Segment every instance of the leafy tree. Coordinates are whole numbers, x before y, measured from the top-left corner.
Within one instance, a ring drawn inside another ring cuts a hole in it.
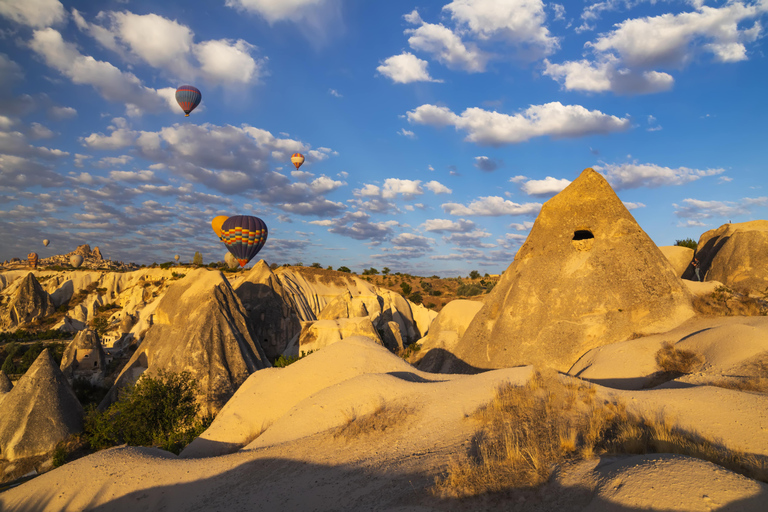
[[[422,295],[418,292],[414,292],[408,296],[408,300],[416,304],[420,304],[422,301]]]
[[[188,372],[175,373],[160,371],[157,377],[143,377],[136,385],[125,388],[117,402],[113,404],[102,414],[94,406],[88,409],[85,420],[85,435],[92,448],[100,449],[123,443],[136,446],[157,446],[178,454],[181,449],[210,425],[212,418],[197,419],[199,405],[196,400],[197,385]]]
[[[472,270],[469,275],[470,278],[473,279],[478,279],[480,276],[479,272],[476,270]]]
[[[382,270],[382,272],[384,275],[388,275],[391,271],[388,267],[384,267]]]
[[[198,251],[196,251],[194,255],[192,263],[193,265],[202,266],[203,264],[203,259],[202,254]]]
[[[269,266],[271,270],[275,270],[280,266],[276,263],[273,263]]]
[[[371,267],[371,268],[363,270],[363,275],[375,275],[379,274],[379,271],[375,268]]]
[[[337,269],[339,272],[350,273],[351,273],[351,271],[348,267],[344,266],[342,266]]]
[[[318,262],[313,262],[311,265],[312,268],[317,268],[321,269],[322,267],[320,263]]]
[[[407,296],[411,293],[412,289],[411,285],[406,282],[401,282],[400,286],[403,292],[403,295]]]
[[[694,240],[690,238],[685,238],[687,239],[677,240],[676,239],[675,246],[679,246],[686,247],[693,249],[695,252],[697,249],[698,243]]]

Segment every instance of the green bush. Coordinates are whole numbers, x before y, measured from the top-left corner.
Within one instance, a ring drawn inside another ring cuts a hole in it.
[[[273,366],[277,368],[283,368],[313,353],[315,350],[310,350],[307,352],[301,351],[300,356],[290,356],[286,357],[281,354],[278,358],[274,361]]]
[[[144,377],[136,385],[125,388],[121,393],[119,400],[102,413],[93,406],[88,408],[85,419],[84,435],[91,447],[97,450],[123,443],[135,446],[156,446],[177,454],[190,442],[209,426],[213,418],[209,417],[198,419],[199,405],[196,400],[197,385],[188,372],[175,373],[160,371],[157,377]]]
[[[379,271],[375,268],[372,267],[368,269],[364,269],[362,275],[378,275],[379,273]]]
[[[348,267],[344,266],[342,266],[337,269],[339,272],[350,273],[351,273],[351,271]]]
[[[316,268],[321,269],[322,267],[322,265],[318,262],[313,262],[311,265],[312,268]]]
[[[457,289],[457,296],[474,296],[482,294],[485,290],[481,287],[476,284],[461,284]]]
[[[422,301],[422,295],[418,292],[413,292],[408,296],[408,300],[416,304],[420,304]]]
[[[476,270],[472,270],[469,275],[469,278],[473,279],[477,279],[480,277],[480,273]]]
[[[400,286],[403,292],[403,295],[407,296],[411,293],[412,289],[411,285],[406,282],[401,282]]]
[[[694,240],[690,238],[685,238],[687,239],[677,240],[676,239],[675,246],[679,246],[686,247],[693,249],[695,252],[697,249],[698,243]]]
[[[192,263],[193,265],[202,266],[203,264],[203,259],[202,254],[198,251],[196,251],[194,255]]]

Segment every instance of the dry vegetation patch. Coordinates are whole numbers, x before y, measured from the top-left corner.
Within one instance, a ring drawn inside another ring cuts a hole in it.
[[[402,425],[414,411],[412,408],[404,404],[395,404],[382,402],[373,412],[363,415],[358,415],[354,409],[346,413],[347,419],[346,423],[335,430],[333,434],[335,438],[343,437],[347,440],[353,440],[358,438],[363,435],[379,432],[383,432],[389,429]]]
[[[714,386],[743,391],[763,393],[768,393],[768,351],[760,354],[739,369],[736,373],[741,374],[725,379],[718,379],[708,383]]]
[[[745,475],[765,481],[768,477],[768,461],[764,458],[730,450],[690,432],[683,431],[662,417],[650,419],[631,414],[622,403],[598,398],[593,387],[582,383],[568,382],[554,372],[543,375],[537,372],[525,386],[501,385],[494,400],[471,416],[481,424],[473,442],[473,448],[465,458],[451,462],[446,474],[438,478],[433,489],[435,494],[444,497],[464,497],[519,488],[537,487],[547,481],[557,466],[567,461],[586,459],[605,453],[641,454],[646,453],[676,453],[704,459]]]
[[[764,316],[768,314],[768,296],[763,299],[755,297],[751,297],[746,293],[740,293],[724,286],[719,286],[710,295],[694,297],[693,305],[696,312],[705,316]]]
[[[658,366],[663,372],[677,376],[691,373],[697,370],[703,365],[704,361],[702,357],[690,350],[678,349],[670,342],[665,342],[656,354],[655,359]]]

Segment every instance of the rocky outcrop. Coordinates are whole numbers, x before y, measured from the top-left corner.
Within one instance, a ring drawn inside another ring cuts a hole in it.
[[[582,355],[593,348],[623,340],[637,334],[650,334],[671,329],[694,315],[690,295],[663,254],[637,223],[603,177],[592,169],[587,169],[560,193],[545,203],[527,239],[456,347],[455,357],[475,369],[501,368],[529,364],[552,367],[565,372]]]
[[[727,286],[746,293],[761,294],[768,290],[768,220],[758,220],[742,223],[726,224],[717,229],[705,232],[700,238],[697,250],[697,257],[700,261],[700,274],[703,281],[719,281]],[[684,279],[695,279],[693,269],[689,268],[684,275]]]
[[[311,351],[316,351],[341,340],[357,336],[361,336],[369,338],[373,340],[377,343],[383,345],[381,338],[368,317],[358,317],[354,318],[345,318],[334,320],[320,320],[306,324],[299,339],[299,347],[298,352],[308,353]]]
[[[0,315],[0,330],[12,330],[35,320],[41,319],[55,312],[55,308],[48,293],[45,292],[35,277],[33,273],[28,273],[21,282],[5,308]]]
[[[3,398],[0,419],[0,458],[10,461],[23,458],[47,454],[53,451],[57,443],[82,430],[83,424],[83,408],[47,349],[42,352],[13,389]]]
[[[79,332],[67,347],[63,355],[60,369],[70,384],[76,379],[84,379],[95,385],[102,385],[106,374],[106,358],[101,341],[97,333],[89,328]]]
[[[687,269],[689,268],[694,255],[693,249],[681,246],[661,246],[659,249],[672,266],[677,276],[682,277]]]
[[[427,335],[419,341],[421,348],[410,357],[409,361],[421,370],[436,373],[449,373],[453,364],[453,354],[459,341],[463,336],[466,330],[477,313],[483,306],[483,302],[459,299],[452,301],[445,305],[433,322]]]
[[[118,388],[134,382],[144,373],[154,376],[161,370],[176,372],[188,371],[197,383],[201,414],[216,413],[250,374],[270,365],[255,338],[254,330],[245,310],[226,279],[220,272],[200,269],[189,271],[185,277],[170,286],[154,311],[152,324],[138,348],[119,375],[114,385],[100,407],[104,408],[117,398]]]
[[[10,380],[4,372],[0,369],[0,395],[10,392],[13,386]]]

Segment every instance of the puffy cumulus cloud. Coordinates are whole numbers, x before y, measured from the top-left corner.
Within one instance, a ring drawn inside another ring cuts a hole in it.
[[[521,113],[510,115],[488,111],[475,107],[466,109],[461,115],[457,115],[447,108],[426,104],[406,113],[409,122],[437,126],[451,125],[468,133],[465,140],[483,145],[498,145],[520,143],[535,137],[548,136],[555,138],[564,137],[575,137],[624,131],[631,127],[630,119],[608,115],[596,110],[591,111],[579,105],[563,105],[557,101],[541,105],[533,105]]]
[[[116,52],[124,58],[141,60],[154,68],[169,72],[175,77],[202,78],[212,83],[223,84],[256,84],[265,72],[266,60],[253,58],[254,46],[243,40],[209,40],[194,43],[194,32],[188,27],[177,22],[152,13],[140,15],[129,12],[100,12],[97,21],[103,22],[106,26],[87,22],[77,10],[73,10],[73,18],[80,29],[93,37],[103,46]]]
[[[683,200],[682,205],[672,204],[676,209],[674,213],[678,217],[690,219],[707,219],[715,217],[721,217],[730,218],[742,215],[749,215],[756,207],[768,207],[768,197],[759,197],[757,198],[743,198],[738,201],[708,201],[688,198]]]
[[[390,79],[395,83],[408,83],[424,81],[429,82],[442,82],[442,80],[437,80],[432,78],[427,70],[428,62],[419,58],[409,52],[405,52],[399,55],[392,56],[384,60],[376,69],[380,74]]]
[[[535,50],[532,57],[537,57],[554,52],[559,46],[558,39],[552,35],[545,25],[546,17],[544,10],[544,3],[540,0],[455,0],[443,7],[444,11],[449,11],[453,20],[461,27],[465,27],[474,35],[481,39],[500,38],[524,48],[529,52]]]
[[[327,3],[327,0],[226,0],[224,5],[255,13],[261,16],[270,23],[274,23],[278,21],[287,20],[298,21],[305,17],[309,8]]]
[[[314,149],[307,151],[307,155],[309,158],[304,162],[310,164],[314,161],[322,161],[332,156],[338,156],[339,153],[329,148],[322,147],[318,147],[316,150]],[[274,157],[278,159],[282,159],[282,155]]]
[[[35,31],[28,46],[43,59],[48,66],[58,71],[76,84],[92,85],[107,101],[125,104],[128,114],[139,114],[144,111],[171,110],[168,98],[162,96],[159,91],[144,86],[138,78],[131,73],[123,72],[108,62],[96,60],[92,57],[81,54],[73,44],[65,42],[59,32],[50,28]]]
[[[558,193],[570,184],[570,180],[564,179],[558,179],[548,176],[542,180],[530,180],[524,183],[521,188],[526,194],[534,196],[550,196]]]
[[[625,207],[629,210],[630,210],[647,207],[644,203],[636,202],[622,201]]]
[[[452,190],[446,186],[436,181],[432,180],[433,181],[426,182],[423,186],[435,194],[452,194]]]
[[[37,159],[0,153],[0,191],[7,190],[22,190],[37,186],[44,187],[60,187],[65,185],[66,181],[63,177],[52,170],[49,166],[42,163]]]
[[[472,72],[484,72],[490,56],[477,48],[477,44],[469,43],[465,44],[456,33],[441,24],[430,24],[422,21],[421,27],[413,29],[406,29],[405,34],[410,36],[408,42],[412,49],[428,53],[436,60],[450,69]]]
[[[616,52],[627,65],[648,68],[656,66],[682,67],[693,58],[697,51],[709,51],[719,62],[733,62],[747,59],[745,43],[754,41],[762,34],[762,27],[756,19],[768,11],[768,6],[763,2],[751,4],[734,1],[719,7],[696,5],[696,11],[625,20],[617,25],[615,29],[598,37],[594,42],[588,43],[595,51],[604,53]],[[752,20],[756,21],[747,29],[738,26]]]
[[[129,182],[152,183],[159,183],[161,181],[152,170],[141,170],[137,171],[111,171],[109,175],[110,180]]]
[[[433,246],[434,242],[431,238],[411,233],[402,233],[394,237],[390,240],[391,244],[397,248],[407,247],[412,249],[414,248],[429,249]]]
[[[26,136],[20,132],[16,131],[0,131],[0,154],[10,155],[28,158],[39,159],[53,161],[69,155],[70,154],[58,149],[52,149],[42,146],[35,146],[29,143]]]
[[[419,180],[412,180],[392,178],[386,179],[382,190],[382,197],[386,199],[392,199],[400,195],[405,199],[410,199],[414,196],[423,194],[423,190],[420,185],[421,181]]]
[[[452,233],[442,238],[447,242],[460,246],[466,246],[488,248],[496,247],[496,245],[481,242],[481,239],[491,236],[492,234],[482,229],[476,229],[471,231],[460,233]]]
[[[32,139],[45,139],[54,137],[57,134],[51,130],[47,127],[41,124],[36,122],[31,122],[29,130],[29,137]]]
[[[425,231],[440,233],[463,233],[475,229],[476,225],[474,222],[464,219],[460,219],[457,221],[453,221],[449,219],[429,219],[419,227]]]
[[[528,230],[532,228],[534,223],[529,221],[525,221],[521,223],[511,223],[509,227],[518,231],[524,231]]]
[[[360,211],[348,212],[336,219],[328,219],[317,221],[310,221],[311,224],[328,227],[328,232],[359,240],[383,241],[389,238],[393,235],[393,228],[399,225],[398,221],[371,222],[370,214]]]
[[[36,28],[43,28],[66,21],[66,13],[64,7],[59,0],[0,0],[0,15],[1,15],[17,23]]]
[[[406,129],[402,128],[401,130],[397,132],[398,134],[406,137],[411,139],[415,139],[416,137],[415,133]]]
[[[107,128],[110,133],[106,135],[100,132],[91,134],[86,137],[81,137],[80,141],[83,146],[99,150],[110,150],[123,149],[131,146],[135,143],[139,136],[139,132],[130,129],[124,118],[114,118],[112,124]]]
[[[538,213],[542,205],[541,203],[531,203],[519,204],[502,198],[497,196],[482,197],[472,202],[467,206],[455,203],[446,203],[441,206],[446,213],[457,216],[491,216],[514,215],[530,215]]]
[[[578,61],[568,61],[561,64],[554,64],[545,59],[545,69],[542,73],[557,81],[567,90],[591,92],[612,92],[618,94],[632,95],[658,93],[672,89],[675,79],[667,73],[655,71],[634,70],[621,66],[620,60],[612,55],[607,55],[597,62],[591,62],[585,59]]]
[[[503,163],[499,160],[493,159],[486,156],[479,156],[475,158],[475,167],[481,170],[486,172],[490,172],[494,171],[499,168]]]
[[[718,175],[726,171],[722,169],[716,169],[700,170],[681,167],[675,169],[652,164],[625,163],[627,164],[607,164],[603,166],[593,166],[594,169],[603,174],[614,189],[618,190],[645,187],[651,188],[670,185],[682,185],[699,179],[703,177]]]
[[[121,155],[116,157],[105,157],[99,160],[96,165],[99,167],[109,167],[114,166],[125,165],[131,161],[132,157],[128,155]]]
[[[523,175],[517,175],[509,179],[509,182],[515,183],[519,183],[528,179],[529,178]]]
[[[48,110],[48,114],[51,119],[59,121],[74,118],[77,114],[77,110],[71,107],[67,107],[53,106]]]

